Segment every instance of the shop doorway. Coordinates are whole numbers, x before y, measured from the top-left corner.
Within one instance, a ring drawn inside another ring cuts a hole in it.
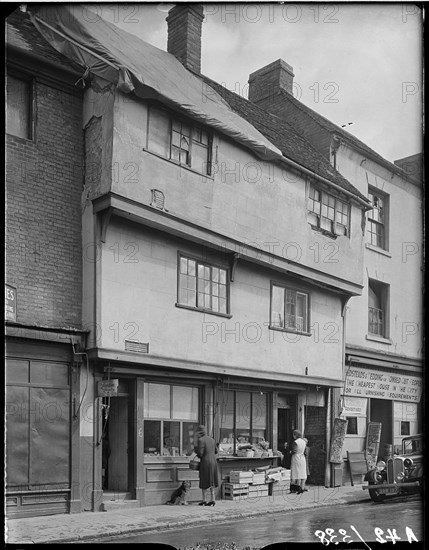
[[[284,455],[282,466],[289,469],[290,467],[290,453],[289,453],[293,439],[293,431],[296,426],[296,400],[295,396],[283,394],[278,394],[277,413],[277,447]],[[288,446],[285,448],[285,443]]]
[[[128,434],[128,397],[112,397],[110,400],[110,406],[109,413],[104,430],[102,454],[102,472],[103,490],[118,492],[126,492],[129,490],[128,475],[128,449],[129,445]]]
[[[380,399],[370,399],[370,420],[373,422],[377,422],[381,423],[381,432],[379,450],[379,458],[382,458],[385,452],[386,445],[393,445],[393,427],[392,423],[393,415],[393,402],[388,400]]]

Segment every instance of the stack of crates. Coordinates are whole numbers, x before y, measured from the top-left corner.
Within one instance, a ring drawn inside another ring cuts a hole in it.
[[[249,495],[249,483],[222,483],[222,499],[227,500],[236,500],[247,499]]]
[[[252,483],[253,481],[254,474],[252,472],[248,471],[231,471],[229,475],[229,482],[233,484],[243,484],[247,483],[248,484]]]

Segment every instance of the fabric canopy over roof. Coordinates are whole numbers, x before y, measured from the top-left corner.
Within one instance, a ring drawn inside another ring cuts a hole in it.
[[[201,80],[184,67],[181,62],[172,55],[149,44],[86,10],[86,16],[81,6],[70,5],[44,6],[34,10],[29,6],[28,11],[34,25],[45,39],[61,54],[82,66],[85,78],[90,76],[101,89],[114,82],[123,93],[134,93],[139,97],[156,99],[200,122],[218,130],[243,145],[249,148],[262,159],[271,160],[282,158],[282,152],[248,122],[233,111],[218,93],[209,87],[203,88]]]

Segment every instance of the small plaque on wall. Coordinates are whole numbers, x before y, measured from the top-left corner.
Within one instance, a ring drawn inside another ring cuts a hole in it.
[[[113,379],[109,380],[103,380],[98,382],[98,397],[108,397],[117,396],[118,392],[118,379]]]

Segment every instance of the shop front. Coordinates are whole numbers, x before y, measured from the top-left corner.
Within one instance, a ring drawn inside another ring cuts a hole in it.
[[[380,427],[377,439],[378,451],[378,458],[383,459],[386,455],[399,450],[403,437],[421,432],[421,407],[420,403],[423,383],[422,378],[416,371],[407,370],[405,365],[400,368],[378,367],[372,364],[365,364],[361,361],[357,367],[353,362],[347,370],[344,391],[342,398],[342,412],[341,417],[348,420],[347,429],[343,451],[356,452],[365,450],[366,444],[368,423],[374,423]]]
[[[316,400],[316,390],[297,384],[266,383],[257,386],[254,381],[207,375],[189,371],[156,370],[148,366],[139,368],[122,365],[98,368],[98,384],[110,379],[118,388],[112,395],[97,395],[96,475],[95,486],[101,486],[103,494],[98,503],[117,497],[137,500],[140,506],[164,504],[183,480],[191,481],[191,501],[200,500],[201,494],[198,484],[198,472],[188,468],[195,441],[194,435],[197,426],[203,423],[218,445],[218,460],[220,479],[227,482],[230,471],[249,470],[264,466],[284,466],[283,456],[293,440],[292,431],[296,428],[304,429],[305,416],[312,419],[308,443],[326,435],[325,390],[319,390]],[[321,467],[323,471],[325,458],[323,453]],[[317,407],[318,413],[316,423],[314,411]],[[217,493],[220,499],[221,490],[220,486]]]

